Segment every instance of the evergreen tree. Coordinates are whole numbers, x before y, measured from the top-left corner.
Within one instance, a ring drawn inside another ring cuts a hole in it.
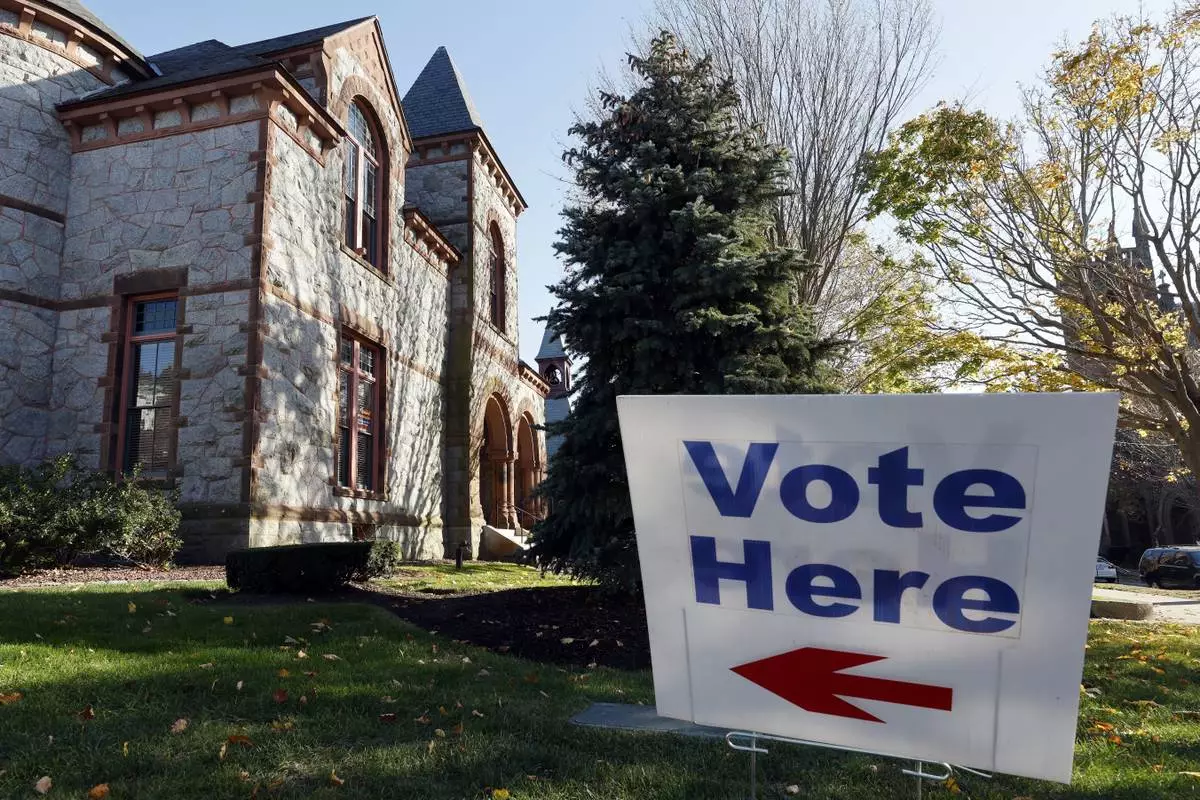
[[[771,210],[787,177],[787,152],[764,141],[760,130],[741,128],[736,121],[739,100],[732,81],[716,77],[708,59],[694,59],[666,32],[652,42],[646,55],[628,57],[637,85],[631,95],[601,93],[597,116],[570,128],[578,143],[563,155],[573,171],[579,198],[563,212],[565,223],[556,246],[566,265],[566,276],[551,290],[557,301],[547,318],[585,369],[577,383],[572,414],[549,431],[564,437],[541,490],[550,503],[549,517],[535,527],[531,556],[548,568],[599,578],[611,585],[637,586],[639,578],[631,509],[615,401],[622,394],[752,394],[821,392],[820,359],[827,345],[816,342],[808,315],[794,306],[789,291],[805,266],[796,251],[770,244]]]

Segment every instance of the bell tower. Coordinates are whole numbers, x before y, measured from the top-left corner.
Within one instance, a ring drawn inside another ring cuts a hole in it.
[[[544,333],[542,342],[536,358],[540,375],[550,386],[549,400],[565,399],[571,390],[571,360],[564,349],[561,336],[548,325]]]

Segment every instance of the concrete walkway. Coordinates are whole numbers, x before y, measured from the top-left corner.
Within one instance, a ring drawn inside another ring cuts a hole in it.
[[[1200,625],[1200,600],[1171,594],[1167,589],[1161,594],[1124,591],[1116,589],[1093,587],[1093,597],[1101,599],[1149,602],[1153,605],[1155,613],[1151,621],[1158,621]]]

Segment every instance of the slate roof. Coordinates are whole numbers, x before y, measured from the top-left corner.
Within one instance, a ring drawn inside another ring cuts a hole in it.
[[[160,89],[197,80],[264,66],[274,63],[264,55],[314,43],[373,18],[366,17],[236,46],[230,46],[218,40],[210,39],[153,55],[146,59],[158,68],[162,75],[148,80],[133,82],[85,96],[81,101],[94,102],[142,92],[149,89]]]
[[[545,410],[545,421],[547,425],[561,421],[567,417],[571,410],[569,397],[562,397],[554,399],[547,399],[544,404]],[[552,457],[560,445],[563,437],[559,435],[551,435],[546,438],[547,458]]]
[[[404,97],[402,103],[410,134],[414,139],[483,129],[483,125],[462,77],[444,46],[437,49]]]
[[[544,359],[569,358],[564,349],[561,336],[548,325],[545,329],[540,347],[535,359],[539,361]]]
[[[142,54],[134,47],[120,36],[78,0],[50,0],[51,5],[91,27],[117,43],[139,58],[143,58]]]

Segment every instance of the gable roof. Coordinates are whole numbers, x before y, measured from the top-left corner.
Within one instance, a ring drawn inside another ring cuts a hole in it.
[[[367,21],[375,18],[368,16],[333,24],[237,46],[236,50],[257,55],[284,51],[293,49],[317,42]]]
[[[483,130],[483,125],[461,75],[452,60],[446,48],[438,47],[402,100],[404,112],[412,138],[417,138],[478,130]]]
[[[256,67],[262,67],[273,63],[266,55],[315,43],[373,18],[365,17],[344,22],[236,46],[230,46],[218,40],[210,39],[153,55],[147,58],[162,74],[152,79],[128,83],[79,98],[88,102],[117,98],[151,89],[161,89],[203,78],[214,77]]]
[[[127,50],[140,60],[144,60],[143,54],[121,37],[83,4],[77,0],[47,0],[49,5],[84,23]]]

